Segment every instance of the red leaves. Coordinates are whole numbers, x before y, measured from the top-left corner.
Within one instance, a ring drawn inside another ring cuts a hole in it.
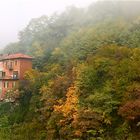
[[[134,101],[130,101],[126,102],[123,106],[121,106],[118,112],[118,114],[125,118],[129,120],[136,120],[140,118],[140,100],[138,99]]]

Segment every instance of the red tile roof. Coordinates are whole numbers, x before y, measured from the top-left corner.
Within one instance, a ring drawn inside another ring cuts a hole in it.
[[[2,60],[12,59],[21,58],[29,59],[33,59],[33,57],[20,53],[15,53],[17,54],[11,54],[2,56],[1,59]]]

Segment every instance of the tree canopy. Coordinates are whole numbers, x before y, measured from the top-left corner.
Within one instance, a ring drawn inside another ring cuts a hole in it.
[[[72,6],[67,8],[63,13],[59,14],[55,13],[51,16],[43,16],[31,20],[24,30],[19,33],[19,41],[8,45],[4,48],[3,53],[16,53],[18,52],[28,54],[34,57],[33,64],[33,70],[27,72],[24,77],[28,82],[20,85],[20,99],[14,103],[0,103],[0,139],[7,140],[11,139],[14,140],[60,140],[113,140],[136,140],[140,139],[140,66],[140,2],[124,1],[99,1],[85,8],[79,8]]]

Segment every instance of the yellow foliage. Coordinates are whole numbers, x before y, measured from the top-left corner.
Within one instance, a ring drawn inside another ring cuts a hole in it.
[[[54,110],[58,112],[63,113],[63,114],[65,117],[69,115],[74,117],[75,112],[77,112],[78,97],[78,96],[76,92],[76,88],[74,87],[70,87],[68,90],[67,94],[66,95],[67,98],[66,99],[65,103],[61,105],[56,105],[54,106]]]
[[[76,130],[75,133],[76,136],[81,137],[82,136],[82,132],[80,130]]]

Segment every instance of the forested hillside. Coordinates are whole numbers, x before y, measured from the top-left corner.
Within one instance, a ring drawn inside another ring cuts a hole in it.
[[[13,102],[0,102],[0,140],[140,140],[140,2],[132,1],[128,2],[114,1],[103,2],[99,1],[85,8],[77,8],[73,6],[67,8],[63,13],[59,14],[55,13],[50,17],[44,16],[31,20],[25,29],[19,32],[19,41],[8,45],[3,49],[3,53],[16,53],[18,52],[28,54],[34,57],[33,64],[33,70],[27,72],[25,76],[27,82],[20,85],[20,95],[17,99],[11,92],[10,96],[16,100]]]

